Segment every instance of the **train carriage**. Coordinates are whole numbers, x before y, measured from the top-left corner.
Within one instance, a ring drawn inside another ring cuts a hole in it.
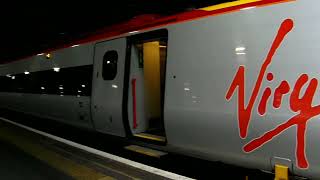
[[[294,175],[315,178],[320,178],[318,133],[319,129],[320,99],[318,84],[319,75],[318,51],[320,39],[320,27],[315,21],[320,14],[316,7],[320,4],[317,0],[302,1],[284,0],[250,0],[232,2],[154,20],[143,25],[132,23],[115,26],[103,33],[58,49],[52,50],[0,66],[1,83],[5,85],[0,87],[0,107],[66,123],[111,135],[145,142],[145,146],[151,143],[153,148],[195,156],[214,161],[218,161],[272,172],[276,164],[286,165]]]

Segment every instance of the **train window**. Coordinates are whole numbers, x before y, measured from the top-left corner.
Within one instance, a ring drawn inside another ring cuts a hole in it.
[[[102,76],[104,80],[112,80],[116,77],[117,71],[117,67],[118,55],[117,51],[113,50],[111,51],[107,51],[103,57]]]
[[[60,68],[58,72],[52,69],[43,71],[31,72],[27,74],[22,73],[3,76],[0,76],[0,82],[3,86],[0,86],[0,92],[16,92],[23,93],[46,94],[66,95],[81,96],[91,96],[91,89],[93,66],[91,65],[83,65],[85,66],[80,66],[64,68]]]

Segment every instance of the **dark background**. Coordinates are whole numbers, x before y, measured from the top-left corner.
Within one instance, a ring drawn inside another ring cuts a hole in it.
[[[70,1],[66,0],[61,2],[55,1],[49,1],[39,1],[33,4],[29,1],[15,2],[11,2],[7,1],[0,6],[0,63],[4,63],[53,47],[86,37],[98,30],[109,26],[115,24],[127,21],[139,15],[148,14],[158,14],[162,16],[177,14],[177,13],[208,6],[232,0],[182,0],[178,1],[166,0],[123,0],[85,1]]]

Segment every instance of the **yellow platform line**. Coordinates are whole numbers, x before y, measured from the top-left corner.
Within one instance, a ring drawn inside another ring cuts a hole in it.
[[[139,178],[134,177],[127,174],[119,170],[117,170],[106,165],[92,161],[90,161],[90,163],[95,165],[96,166],[100,167],[104,169],[108,169],[109,170],[117,173],[130,178],[133,179],[139,179]],[[75,154],[70,153],[72,152],[64,151],[64,153],[66,153],[70,155],[71,156],[75,156]],[[76,156],[76,158],[84,160],[82,159],[84,158],[77,156]],[[98,179],[101,180],[105,180],[103,179]]]
[[[16,133],[12,132],[12,128],[4,127],[0,127],[0,139],[1,139],[9,143],[14,145],[26,153],[46,163],[50,166],[78,180],[113,180],[114,178],[101,173],[94,170],[90,168],[79,164],[73,161],[66,158],[59,154],[49,150],[29,140],[25,137],[29,135],[25,134],[23,135],[27,135],[23,137],[16,134]]]

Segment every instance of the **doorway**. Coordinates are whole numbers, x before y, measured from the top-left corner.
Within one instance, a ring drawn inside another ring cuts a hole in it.
[[[130,40],[131,47],[130,76],[128,106],[128,114],[131,131],[133,136],[150,140],[165,142],[165,132],[163,115],[164,103],[165,81],[166,62],[167,52],[167,30],[160,30],[155,32],[137,35]]]

